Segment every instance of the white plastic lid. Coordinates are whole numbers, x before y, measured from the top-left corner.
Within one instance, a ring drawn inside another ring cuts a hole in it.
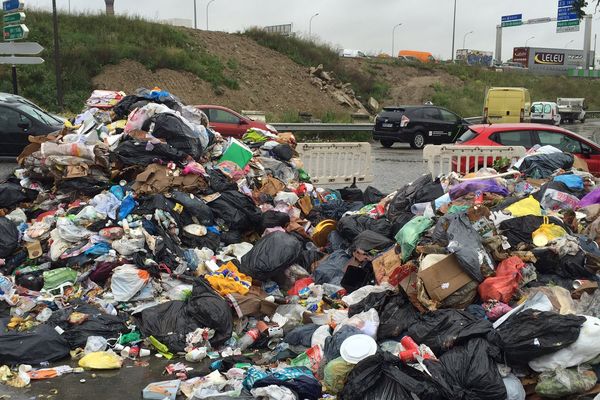
[[[356,364],[362,360],[376,353],[378,348],[376,341],[370,336],[362,334],[357,334],[346,339],[342,344],[340,350],[341,357],[347,362],[352,364]]]

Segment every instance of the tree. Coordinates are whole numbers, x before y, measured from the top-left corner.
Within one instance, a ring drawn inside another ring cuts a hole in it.
[[[114,5],[115,0],[105,0],[106,8],[106,14],[115,16]]]

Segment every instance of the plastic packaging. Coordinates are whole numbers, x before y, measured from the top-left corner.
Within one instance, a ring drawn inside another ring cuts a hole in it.
[[[339,393],[343,388],[347,377],[350,372],[355,366],[355,364],[347,363],[341,356],[329,362],[326,366],[324,370],[324,382],[328,389],[334,394]]]
[[[591,389],[595,386],[597,378],[596,374],[592,371],[588,370],[570,369],[559,369],[542,373],[538,379],[538,382],[535,388],[536,393],[541,396],[547,398],[563,398],[570,395],[583,393]]]
[[[103,337],[99,336],[89,336],[87,339],[84,351],[85,354],[105,351],[108,346],[107,340]]]
[[[112,351],[104,351],[98,352],[90,353],[84,356],[79,362],[79,366],[84,368],[91,369],[96,369],[100,370],[109,369],[117,369],[121,368],[122,364],[122,359]]]

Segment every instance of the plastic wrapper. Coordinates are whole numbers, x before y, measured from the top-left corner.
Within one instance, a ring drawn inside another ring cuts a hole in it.
[[[117,369],[121,368],[122,364],[122,359],[112,351],[108,352],[104,351],[86,354],[79,362],[79,366],[87,369],[100,370]]]
[[[414,217],[411,221],[404,225],[400,231],[396,235],[395,239],[400,244],[402,251],[402,261],[405,262],[410,258],[418,242],[425,231],[433,225],[433,221],[427,217]]]
[[[597,377],[594,371],[581,369],[558,369],[553,371],[542,373],[539,378],[535,390],[537,394],[546,398],[563,398],[567,396],[586,392],[594,387],[597,381]]]
[[[326,386],[330,392],[334,393],[339,393],[343,388],[347,377],[350,372],[356,366],[353,364],[351,364],[345,361],[343,358],[340,357],[335,359],[328,362],[324,370],[324,377],[323,381]]]

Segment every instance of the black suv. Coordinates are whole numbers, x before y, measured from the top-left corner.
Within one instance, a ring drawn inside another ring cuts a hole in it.
[[[410,143],[411,147],[415,149],[421,149],[427,144],[436,144],[453,143],[462,133],[466,131],[469,123],[457,115],[441,107],[427,105],[425,106],[384,107],[382,112],[376,118],[373,133],[373,139],[381,142],[382,146],[389,148],[396,142]]]

